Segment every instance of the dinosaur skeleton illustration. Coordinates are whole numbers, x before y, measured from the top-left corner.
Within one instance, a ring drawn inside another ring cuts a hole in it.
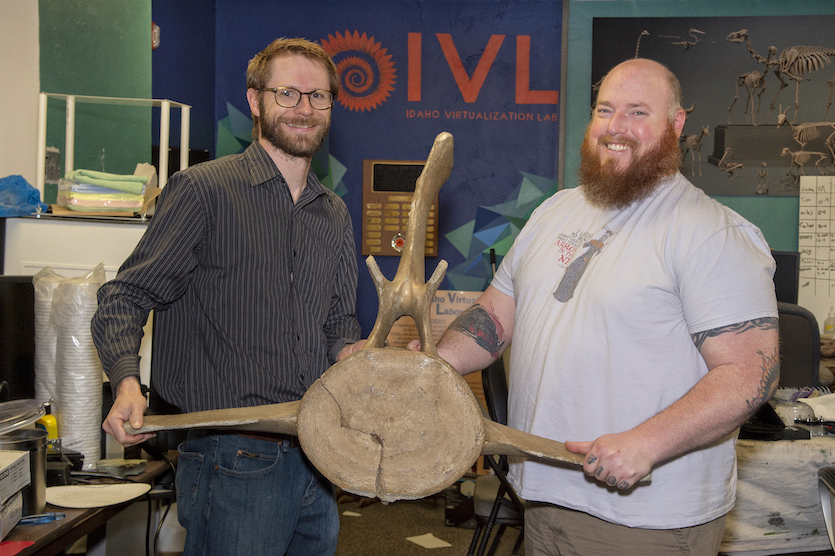
[[[688,33],[693,40],[692,41],[682,40],[671,43],[674,45],[678,45],[682,46],[686,50],[700,42],[701,38],[696,34],[705,35],[706,33],[695,28],[691,28]],[[660,37],[665,38],[671,38],[682,39],[678,36],[663,35],[659,35]]]

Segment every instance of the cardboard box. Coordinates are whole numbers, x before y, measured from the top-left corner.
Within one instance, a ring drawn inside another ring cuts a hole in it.
[[[6,500],[19,491],[30,484],[31,479],[30,474],[29,451],[24,451],[0,450],[0,501]]]
[[[8,534],[18,523],[22,517],[23,498],[22,493],[19,491],[3,503],[0,513],[0,540],[4,539]]]

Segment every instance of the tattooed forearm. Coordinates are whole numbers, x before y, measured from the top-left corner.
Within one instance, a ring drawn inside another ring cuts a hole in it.
[[[778,318],[769,317],[752,320],[734,324],[698,333],[691,335],[696,346],[700,350],[706,338],[719,336],[726,333],[730,333],[739,334],[751,329],[774,330],[778,329]]]
[[[779,355],[776,349],[769,354],[756,350],[761,359],[760,367],[762,372],[757,391],[755,396],[745,401],[750,410],[758,408],[770,398],[773,393],[779,378]],[[691,336],[697,348],[701,349],[705,341],[709,338],[716,337],[726,334],[739,334],[753,329],[764,330],[778,330],[778,319],[769,317],[743,322],[698,333]]]
[[[771,397],[778,382],[779,378],[779,356],[776,350],[769,356],[758,350],[757,352],[762,358],[762,375],[756,396],[750,400],[746,400],[749,409],[753,410],[758,408]]]
[[[494,357],[498,356],[504,344],[500,337],[502,330],[487,308],[477,303],[458,316],[448,328],[471,337],[481,347]]]

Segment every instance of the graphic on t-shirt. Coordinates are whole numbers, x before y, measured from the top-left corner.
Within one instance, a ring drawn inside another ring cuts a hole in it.
[[[590,232],[576,231],[570,234],[560,233],[556,243],[558,254],[557,264],[562,268],[566,268],[569,264],[578,248],[588,242],[591,236]]]
[[[568,301],[572,298],[577,285],[593,256],[600,252],[603,248],[607,240],[613,235],[612,231],[607,229],[603,235],[598,239],[593,239],[585,243],[582,247],[588,247],[587,251],[574,259],[568,266],[557,288],[553,294],[557,300],[564,303]]]

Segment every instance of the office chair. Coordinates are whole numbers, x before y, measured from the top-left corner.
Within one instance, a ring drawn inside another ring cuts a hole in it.
[[[483,556],[495,525],[499,526],[487,556],[494,555],[507,526],[522,528],[511,553],[516,554],[521,546],[524,533],[524,506],[507,480],[508,463],[506,455],[484,457],[486,463],[496,474],[479,476],[476,481],[474,497],[474,505],[476,528],[467,555]],[[507,424],[507,404],[508,390],[503,362],[501,358],[482,371],[482,380],[486,402],[490,418],[501,424]]]
[[[819,386],[820,344],[820,333],[815,316],[808,310],[798,305],[778,301],[780,356],[780,387],[800,388],[808,386]]]

